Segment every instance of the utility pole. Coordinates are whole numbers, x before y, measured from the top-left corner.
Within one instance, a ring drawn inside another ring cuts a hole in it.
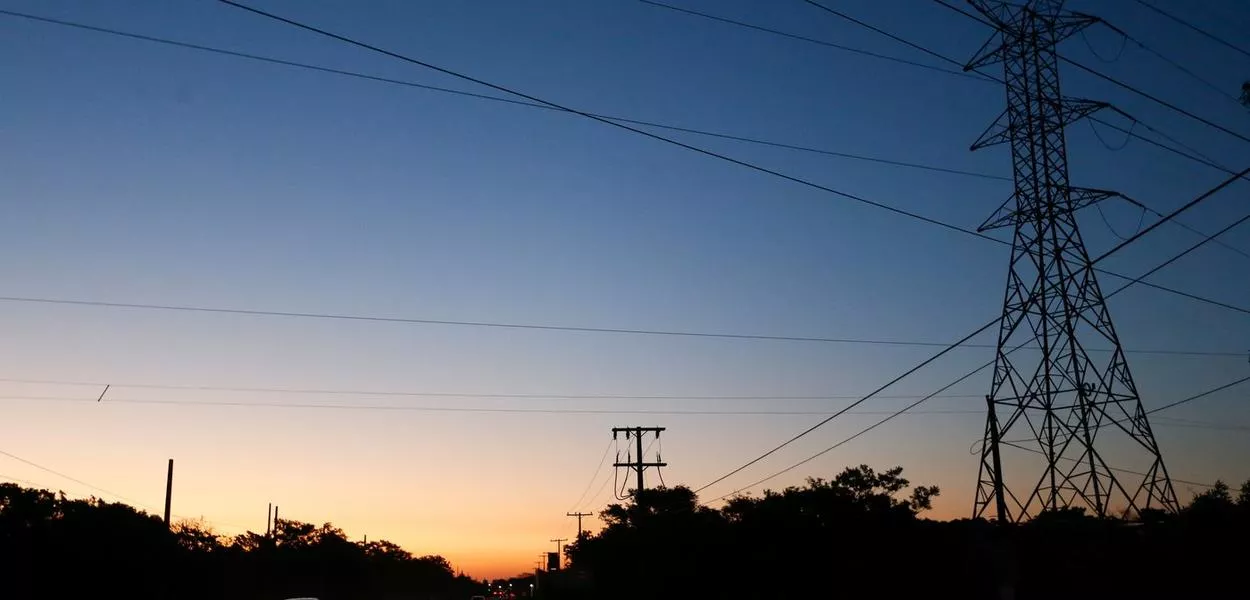
[[[965,71],[1002,62],[1008,107],[972,146],[972,151],[996,144],[1010,145],[1015,189],[1012,195],[978,230],[1006,227],[1015,231],[998,340],[973,517],[994,513],[1001,524],[1026,520],[1043,511],[1070,508],[1087,509],[1103,518],[1119,509],[1138,514],[1144,509],[1179,510],[1176,497],[1076,221],[1076,211],[1120,194],[1110,191],[1069,186],[1064,127],[1105,107],[1106,103],[1061,96],[1056,44],[1100,20],[1093,16],[1062,10],[1063,0],[968,0],[998,30],[965,67]],[[1112,457],[1138,469],[1139,481],[1121,480],[1107,460]],[[1111,347],[1110,353],[1090,355],[1088,347]],[[1042,457],[1013,453],[1011,449],[1022,449]]]
[[[550,541],[557,544],[557,556],[560,563],[562,566],[563,562],[562,549],[561,544],[568,540],[565,538],[551,539]]]
[[[167,528],[170,524],[173,477],[174,461],[171,457],[168,461],[167,474],[167,481],[164,508],[164,522]]]
[[[273,530],[272,527],[272,522],[273,504],[269,503],[267,508],[266,523],[266,536],[267,538],[271,536]]]
[[[582,518],[585,517],[593,516],[593,513],[571,512],[566,514],[566,516],[571,517],[576,517],[578,522],[577,531],[577,538],[580,539],[583,535],[584,531],[582,527]]]
[[[618,468],[624,467],[628,468],[636,473],[637,486],[635,490],[635,499],[639,491],[645,490],[644,471],[649,467],[660,468],[668,465],[660,460],[662,459],[657,452],[657,460],[653,462],[645,462],[644,457],[643,438],[645,434],[652,433],[658,441],[661,433],[667,429],[663,427],[614,427],[612,431],[614,441],[619,434],[623,433],[627,442],[632,438],[635,442],[636,448],[636,454],[633,461],[625,462],[619,462],[619,453],[613,467]]]

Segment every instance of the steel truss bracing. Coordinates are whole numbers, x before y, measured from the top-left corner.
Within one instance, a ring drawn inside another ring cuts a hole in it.
[[[1010,144],[1015,188],[1012,195],[980,228],[1012,227],[1014,236],[991,390],[973,516],[995,516],[1003,522],[1027,520],[1046,510],[1080,508],[1096,516],[1137,515],[1144,509],[1176,510],[1178,503],[1076,222],[1076,210],[1112,196],[1114,192],[1069,186],[1064,126],[1104,107],[1104,103],[1061,97],[1056,45],[1097,19],[1062,10],[1062,0],[1033,0],[1024,4],[986,0],[968,0],[998,30],[967,65],[968,69],[1003,63],[1008,108],[974,144],[972,150],[1002,143]],[[1114,349],[1106,360],[1094,360],[1085,348],[1108,345]],[[1125,476],[1127,464],[1111,465],[1118,460],[1129,461],[1140,475]]]

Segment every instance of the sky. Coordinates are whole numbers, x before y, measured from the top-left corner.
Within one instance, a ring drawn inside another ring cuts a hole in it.
[[[937,347],[660,336],[166,311],[12,301],[33,298],[520,324],[952,343],[1001,312],[1008,248],[572,115],[212,54],[0,15],[0,76],[3,80],[0,270],[0,475],[23,483],[125,501],[160,512],[166,459],[175,458],[174,514],[206,520],[223,533],[263,530],[266,504],[278,504],[284,518],[337,525],[353,537],[388,538],[419,554],[441,554],[476,578],[515,575],[576,530],[568,511],[596,512],[612,501],[612,426],[663,426],[664,483],[699,487],[794,435],[936,353]],[[1002,86],[702,19],[634,0],[511,2],[500,0],[254,0],[252,5],[493,83],[584,111],[992,175],[1010,175],[1009,149],[968,147],[1004,107]],[[498,92],[206,0],[1,0],[1,9],[476,93]],[[1227,89],[1224,96],[1103,27],[1064,41],[1065,55],[1247,136],[1250,115],[1231,99],[1250,72],[1250,60],[1127,0],[1067,5],[1102,16],[1150,48]],[[1137,285],[1108,301],[1147,409],[1245,377],[1250,321],[1242,314]],[[766,485],[776,489],[853,465],[903,466],[909,480],[942,487],[931,516],[956,519],[970,514],[990,373],[984,371],[916,409]],[[661,130],[648,130],[837,190],[965,227],[977,227],[1011,192],[1011,182],[887,165]],[[1166,214],[1227,176],[1086,121],[1067,129],[1072,183],[1120,191]],[[1194,482],[1250,479],[1246,389],[1234,388],[1159,414],[1154,427],[1172,477]],[[702,492],[705,501],[726,494],[814,454],[993,358],[991,331],[760,463]],[[934,66],[951,65],[797,1],[672,0],[683,7]],[[959,61],[970,57],[990,35],[983,26],[927,0],[845,1],[838,9]],[[1106,100],[1232,169],[1245,168],[1246,143],[1070,67],[1062,86],[1069,96]],[[1147,281],[1246,307],[1250,256],[1208,244]],[[1201,238],[1168,224],[1099,265],[1135,277]],[[1136,206],[1110,201],[1078,216],[1092,256],[1110,248],[1144,221]],[[1157,1],[1225,39],[1244,40],[1250,8],[1234,0],[1187,3]],[[1250,188],[1242,182],[1183,215],[1182,223],[1209,234],[1242,216]],[[1250,252],[1250,226],[1220,239]],[[1204,488],[1177,482],[1182,500]],[[1177,356],[1148,350],[1223,353]]]

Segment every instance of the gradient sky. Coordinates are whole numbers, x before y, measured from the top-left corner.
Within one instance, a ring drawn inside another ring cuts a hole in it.
[[[1000,312],[1008,249],[568,115],[259,63],[0,16],[1,295],[537,324],[952,342]],[[224,533],[263,529],[266,503],[278,503],[284,517],[341,526],[353,537],[389,538],[418,553],[440,553],[474,576],[514,575],[575,530],[569,509],[597,511],[611,500],[610,468],[595,472],[614,426],[664,425],[665,482],[701,485],[816,422],[821,415],[678,415],[444,412],[406,408],[833,411],[931,355],[935,348],[635,336],[201,314],[0,302],[0,449],[79,481],[0,455],[0,475],[76,494],[118,498],[160,509],[166,458],[177,459],[174,513],[208,520]],[[1001,87],[716,23],[628,0],[254,1],[257,6],[579,109],[862,154],[1003,175],[1010,173],[1006,147],[970,153],[967,146],[1004,107]],[[490,91],[205,0],[0,1],[1,8],[475,92]],[[988,372],[867,435],[769,484],[780,488],[851,464],[902,465],[913,482],[941,485],[935,517],[967,517],[978,461],[967,450],[982,434]],[[1129,356],[1147,408],[1247,375],[1247,316],[1139,287],[1109,301],[1125,348],[1237,352],[1232,356]],[[682,135],[679,139],[900,208],[974,228],[1004,200],[1011,184]],[[1113,152],[1082,122],[1068,130],[1073,183],[1122,191],[1166,213],[1226,177],[1135,140]],[[1155,427],[1173,477],[1195,481],[1250,479],[1247,393],[1232,389],[1162,414]],[[1248,135],[1250,113],[1131,44],[1115,59],[1122,40],[1104,28],[1065,42],[1063,53]],[[1069,7],[1097,13],[1235,95],[1250,61],[1126,0],[1069,2]],[[793,0],[672,0],[680,5],[934,65],[937,60]],[[962,61],[989,35],[981,26],[926,0],[838,1],[844,11]],[[1232,168],[1245,168],[1247,145],[1073,69],[1066,69],[1066,94],[1108,100]],[[1149,280],[1243,306],[1250,303],[1249,258],[1209,245]],[[820,450],[881,417],[850,413],[753,468],[706,491],[713,499]],[[1102,265],[1137,275],[1196,241],[1195,234],[1169,225]],[[962,349],[885,392],[889,397],[925,394],[991,358],[992,349]],[[1250,8],[1235,0],[1164,4],[1228,39],[1244,40]],[[1114,201],[1080,218],[1092,255],[1138,227],[1138,209]],[[540,398],[412,397],[153,389],[126,384],[536,395]],[[1181,219],[1209,233],[1242,216],[1250,188],[1241,183]],[[822,396],[825,400],[549,399],[557,395]],[[911,400],[881,397],[861,409],[893,411]],[[1250,251],[1250,227],[1226,235],[1228,244]],[[354,405],[357,409],[268,407],[256,403]],[[1125,137],[1099,126],[1112,149]],[[1183,498],[1201,488],[1177,484]]]

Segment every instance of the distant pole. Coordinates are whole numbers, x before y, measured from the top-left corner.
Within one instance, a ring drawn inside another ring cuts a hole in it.
[[[566,513],[566,516],[571,517],[576,517],[578,521],[577,532],[577,537],[580,539],[582,536],[584,531],[582,527],[582,517],[594,516],[592,513],[572,512],[570,513]]]
[[[270,536],[272,532],[272,522],[273,504],[269,503],[267,508],[266,523],[266,537]]]
[[[561,543],[567,541],[566,537],[549,540],[557,544],[557,557],[559,562],[558,565],[563,565],[563,560]]]
[[[275,505],[273,511],[273,528],[275,539],[277,535],[279,527],[279,507]]]
[[[170,523],[171,513],[171,502],[173,478],[174,461],[172,458],[168,460],[167,477],[167,481],[165,497],[164,512],[164,524],[168,527]]]

